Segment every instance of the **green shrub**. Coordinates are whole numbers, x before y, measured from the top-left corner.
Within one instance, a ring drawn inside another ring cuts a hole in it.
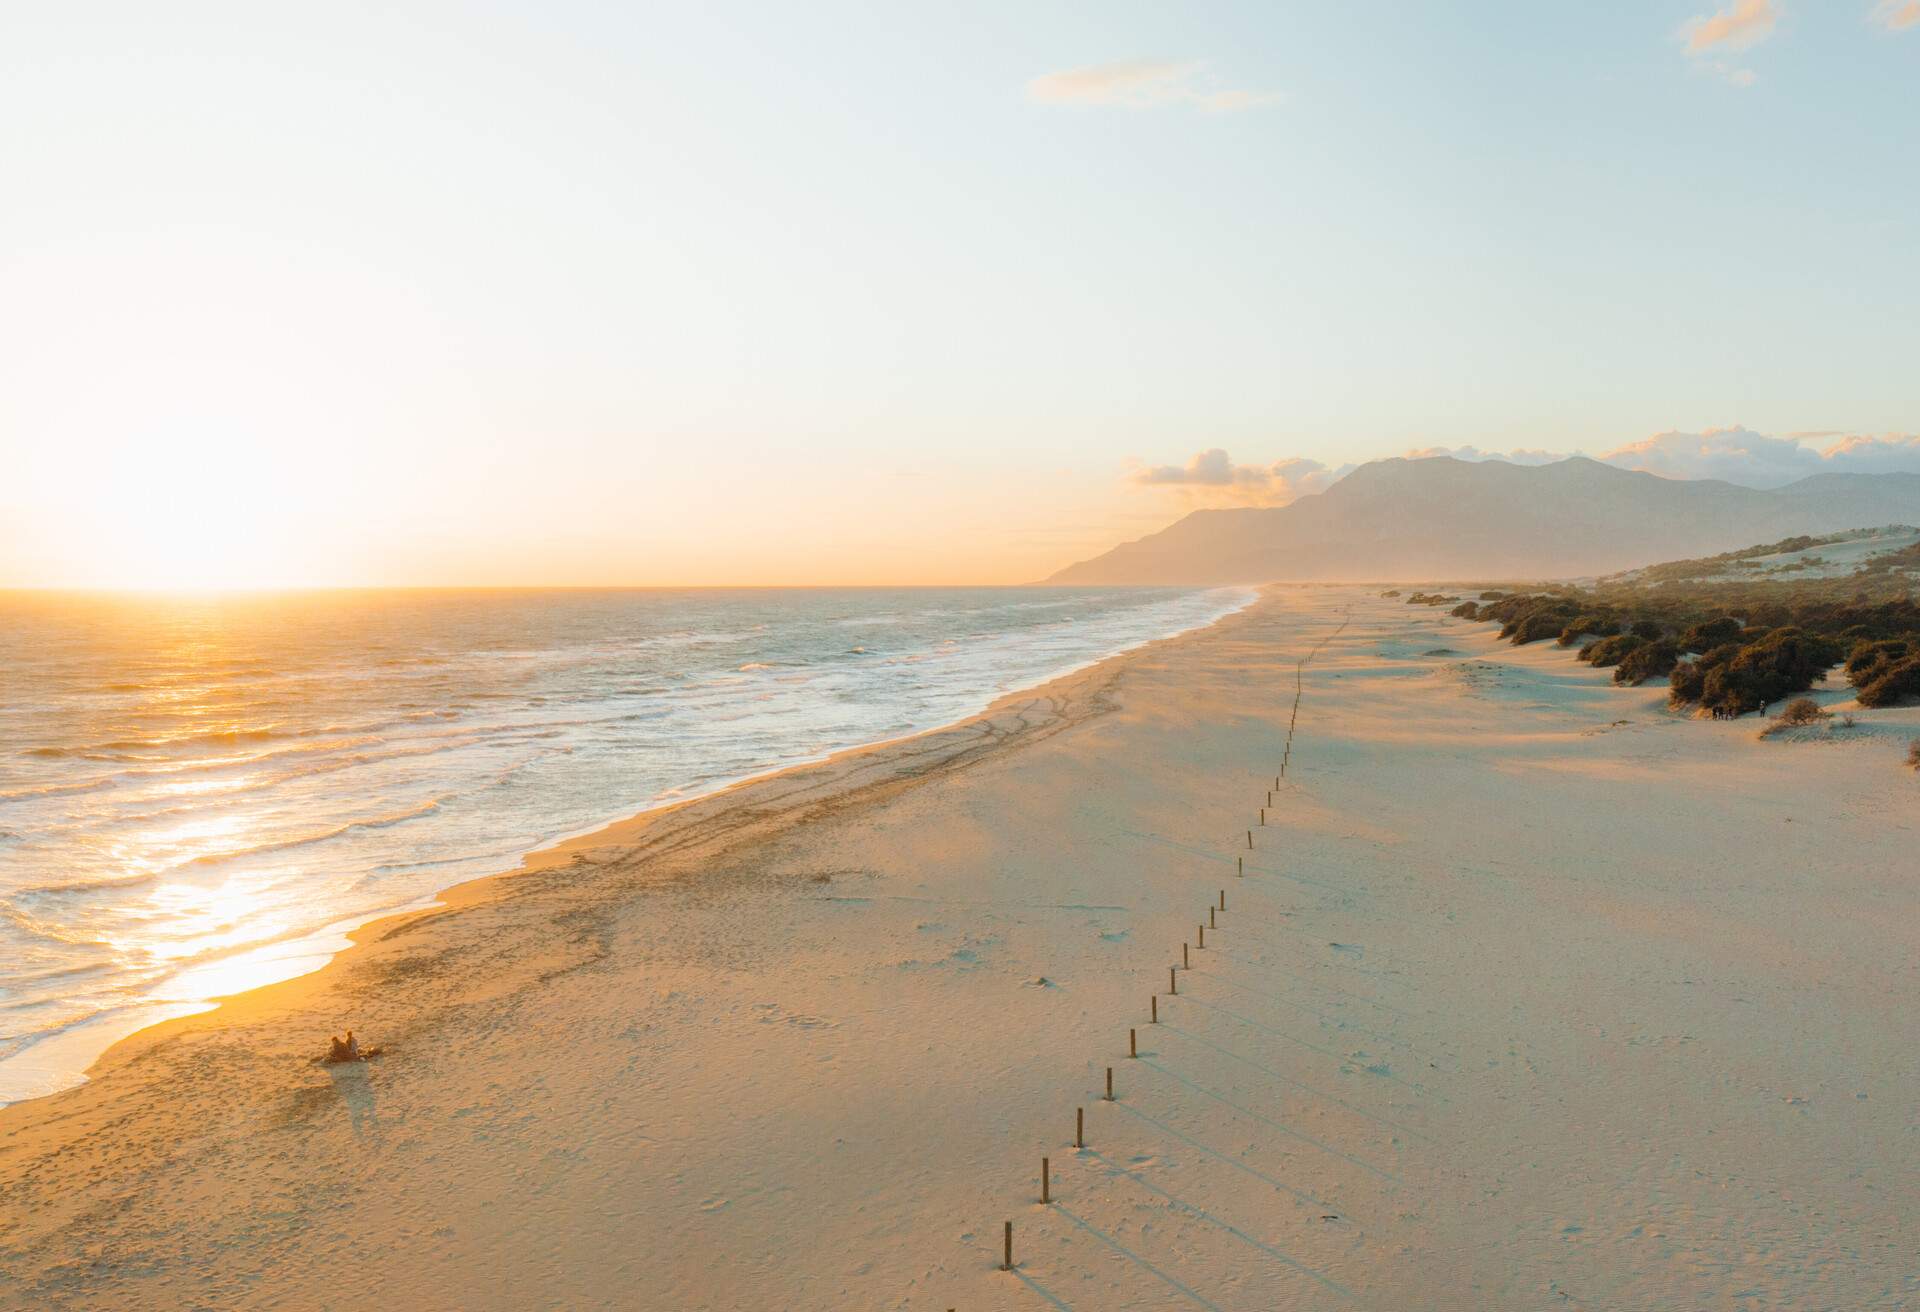
[[[1915,655],[1883,666],[1876,677],[1859,690],[1857,699],[1862,707],[1878,708],[1896,705],[1909,698],[1920,698],[1920,655]]]
[[[1680,639],[1681,644],[1687,651],[1702,652],[1734,640],[1741,632],[1742,626],[1740,621],[1730,616],[1723,616],[1716,619],[1692,625],[1683,632]]]
[[[1511,623],[1502,631],[1502,637],[1508,637],[1514,645],[1521,645],[1554,637],[1559,633],[1566,623],[1565,615],[1552,611],[1537,611]]]
[[[1738,715],[1757,710],[1778,699],[1810,688],[1833,662],[1837,640],[1818,637],[1795,627],[1774,630],[1761,641],[1743,646],[1734,657],[1708,672],[1701,698],[1703,705]]]
[[[1616,684],[1639,686],[1651,678],[1664,677],[1674,670],[1682,653],[1678,644],[1668,638],[1641,643],[1623,657],[1615,671],[1613,679]]]
[[[1795,698],[1786,705],[1778,718],[1779,722],[1786,725],[1797,726],[1812,724],[1831,717],[1830,714],[1811,698]]]
[[[1602,639],[1582,649],[1580,657],[1597,667],[1605,667],[1617,665],[1629,654],[1646,643],[1645,639],[1631,632]]]
[[[1659,623],[1649,620],[1639,620],[1632,624],[1629,631],[1634,634],[1649,641],[1661,638],[1664,631]]]
[[[1589,612],[1581,615],[1563,628],[1557,639],[1558,645],[1565,647],[1570,646],[1582,636],[1590,634],[1601,637],[1617,635],[1622,629],[1619,620],[1610,615]]]
[[[1741,650],[1739,643],[1726,643],[1701,654],[1695,661],[1677,663],[1671,673],[1670,702],[1676,706],[1699,701],[1704,694],[1707,677],[1711,671],[1731,661]]]
[[[1906,639],[1887,639],[1876,641],[1859,641],[1851,649],[1845,663],[1846,678],[1853,687],[1862,688],[1873,682],[1892,665],[1907,657],[1918,654],[1915,643]]]

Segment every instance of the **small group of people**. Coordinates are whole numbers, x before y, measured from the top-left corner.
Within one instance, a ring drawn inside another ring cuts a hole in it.
[[[362,1061],[363,1055],[352,1030],[347,1029],[344,1039],[339,1036],[332,1036],[327,1061],[331,1064]]]
[[[1711,718],[1716,720],[1727,719],[1738,719],[1740,714],[1735,708],[1724,706],[1715,706],[1710,709]]]

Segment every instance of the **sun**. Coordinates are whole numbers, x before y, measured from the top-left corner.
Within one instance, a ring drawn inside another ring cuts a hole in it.
[[[202,443],[168,449],[156,448],[125,454],[109,477],[95,479],[96,493],[79,506],[74,529],[83,536],[74,545],[87,586],[134,590],[185,591],[253,589],[293,585],[298,525],[312,509],[295,479],[281,475],[284,462],[238,446]]]

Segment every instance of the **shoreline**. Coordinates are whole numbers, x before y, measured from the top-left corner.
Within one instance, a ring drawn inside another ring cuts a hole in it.
[[[517,866],[466,877],[401,905],[346,919],[261,944],[218,961],[228,965],[254,956],[312,963],[234,992],[198,999],[156,1000],[128,1004],[116,1012],[91,1016],[40,1036],[6,1059],[30,1072],[54,1065],[25,1059],[48,1048],[76,1048],[88,1056],[76,1070],[72,1060],[58,1063],[49,1079],[60,1086],[0,1102],[0,1128],[4,1128],[6,1112],[85,1086],[115,1047],[171,1022],[206,1015],[241,997],[322,972],[360,945],[360,934],[377,929],[382,922],[431,912],[446,907],[448,895],[465,886],[517,875],[552,864],[538,860],[587,840],[635,825],[653,815],[723,796],[749,785],[772,780],[790,772],[829,764],[847,756],[883,749],[956,728],[992,713],[1005,700],[1019,698],[1154,645],[1204,631],[1256,605],[1269,585],[1226,585],[1214,590],[1241,595],[1215,617],[1169,633],[1155,635],[1047,675],[1038,682],[991,696],[984,705],[953,720],[895,736],[856,743],[721,782],[689,794],[618,814],[588,827],[547,840],[523,853]]]
[[[1509,646],[1484,627],[1338,588],[1270,589],[1248,610],[1005,700],[972,721],[643,815],[456,890],[445,907],[384,920],[326,968],[119,1044],[91,1084],[0,1112],[0,1307],[104,1312],[214,1306],[673,1307],[1093,1308],[1158,1312],[1175,1286],[1205,1306],[1333,1309],[1719,1306],[1731,1289],[1777,1306],[1889,1307],[1919,1296],[1920,1186],[1901,1168],[1920,1047],[1912,1043],[1911,781],[1868,752],[1821,754],[1664,714],[1660,690],[1621,688],[1556,649]],[[325,1035],[348,1025],[383,1058],[342,1068],[317,1062]],[[1016,1269],[1000,1269],[1009,1222]]]

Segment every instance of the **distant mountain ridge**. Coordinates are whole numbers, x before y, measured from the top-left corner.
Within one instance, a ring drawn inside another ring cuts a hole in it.
[[[1434,457],[1388,459],[1364,465],[1325,491],[1280,508],[1196,510],[1166,529],[1063,569],[1045,581],[1054,584],[1213,584],[1292,580],[1418,580],[1564,577],[1621,571],[1656,560],[1704,556],[1799,534],[1819,535],[1871,525],[1920,522],[1920,474],[1818,474],[1773,491],[1752,489],[1717,480],[1671,480],[1578,457],[1535,466]]]

